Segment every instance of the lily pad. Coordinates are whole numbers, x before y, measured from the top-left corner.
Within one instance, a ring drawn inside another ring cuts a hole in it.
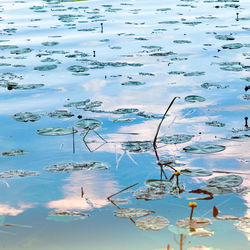
[[[41,65],[43,66],[38,66],[34,67],[34,70],[43,71],[47,71],[52,70],[57,68],[57,65]]]
[[[99,127],[101,127],[102,124],[103,123],[95,119],[82,119],[74,123],[75,126],[82,129],[91,130],[95,129]]]
[[[44,170],[51,172],[70,172],[80,170],[104,170],[108,169],[108,168],[107,164],[101,162],[89,161],[91,162],[75,163],[67,163],[55,164],[51,166],[45,167]]]
[[[151,214],[149,213],[153,213],[153,211],[145,210],[147,209],[131,208],[120,208],[122,209],[115,210],[114,213],[115,216],[125,218],[133,218],[145,216]]]
[[[193,144],[195,145],[188,146],[182,149],[185,151],[185,152],[199,154],[203,154],[219,152],[225,150],[226,147],[221,145],[209,144]]]
[[[69,118],[73,116],[74,116],[74,114],[69,112],[66,110],[56,110],[56,111],[48,113],[49,118],[50,117],[59,118]]]
[[[181,170],[181,174],[192,176],[209,176],[213,174],[213,173],[204,169],[198,168],[200,169],[185,169]]]
[[[151,186],[145,189],[139,189],[131,193],[137,198],[135,199],[143,199],[147,201],[150,200],[159,200],[165,198],[168,193],[170,193],[170,191],[168,191],[172,189],[172,186],[158,185],[159,186],[154,185],[156,186]]]
[[[23,48],[25,49],[19,49],[10,51],[11,54],[16,54],[16,55],[20,54],[24,54],[32,52],[32,49],[28,48]]]
[[[167,136],[161,137],[160,136],[159,141],[165,144],[176,144],[185,143],[189,141],[194,137],[193,135],[177,134],[172,136]]]
[[[224,89],[229,87],[229,85],[223,85],[215,83],[205,83],[201,84],[201,88],[202,87],[206,89],[216,88],[219,89]]]
[[[209,237],[213,235],[215,233],[211,230],[206,229],[202,228],[197,228],[195,229],[191,229],[189,232],[189,236],[194,237]]]
[[[221,47],[224,49],[238,49],[243,47],[243,44],[239,43],[234,43],[230,44],[226,44]]]
[[[90,103],[90,99],[85,99],[87,100],[75,102],[71,102],[67,104],[64,105],[64,107],[77,107],[75,108],[83,107],[87,104]]]
[[[206,125],[216,127],[224,127],[225,125],[225,123],[220,122],[216,121],[212,121],[210,122],[205,122]]]
[[[172,187],[173,184],[171,184],[173,183],[167,180],[153,179],[148,179],[147,181],[146,179],[145,185],[148,187],[165,189],[167,187]]]
[[[85,72],[88,71],[88,68],[78,65],[73,65],[69,67],[68,66],[67,70],[73,72],[77,73],[81,72]]]
[[[130,141],[122,143],[122,147],[124,150],[128,150],[130,152],[137,153],[146,152],[152,149],[153,146],[151,141]]]
[[[205,72],[201,72],[198,71],[194,72],[185,73],[183,76],[200,76],[205,75]]]
[[[206,99],[203,97],[195,95],[190,95],[185,97],[185,101],[193,103],[198,102],[204,102]]]
[[[144,85],[145,83],[146,82],[134,81],[129,81],[121,83],[121,85],[128,86],[135,86]]]
[[[184,228],[194,228],[194,229],[198,228],[202,228],[212,224],[210,219],[206,218],[193,217],[191,221],[190,218],[188,218],[182,219],[177,221],[176,225]]]
[[[90,216],[90,215],[82,213],[83,212],[73,211],[53,211],[48,213],[50,214],[48,215],[52,215],[65,216]]]
[[[208,180],[207,180],[206,184],[209,186],[221,188],[227,188],[239,186],[243,181],[242,177],[241,177],[237,175],[226,175],[222,176],[219,176],[212,178]]]
[[[10,151],[2,152],[2,155],[5,156],[13,156],[27,154],[28,152],[29,151],[21,150],[12,150]]]
[[[215,195],[226,194],[232,193],[233,191],[234,190],[230,187],[225,187],[221,188],[223,187],[209,186],[206,186],[199,188],[204,191],[208,192]]]
[[[15,121],[26,122],[30,121],[33,122],[39,120],[41,117],[39,115],[29,112],[19,112],[21,113],[17,113],[13,115],[13,119],[17,120]]]
[[[116,114],[128,114],[138,112],[139,110],[135,108],[118,108],[120,109],[116,109],[116,110],[111,112],[111,113]]]
[[[21,177],[32,176],[36,176],[40,175],[40,172],[35,171],[21,170],[8,170],[10,171],[0,172],[0,178],[6,178]]]
[[[164,228],[169,225],[169,221],[165,217],[159,216],[154,217],[150,215],[150,216],[145,217],[137,220],[136,223],[136,227],[140,228],[142,230],[149,230],[158,231]]]
[[[55,136],[68,135],[73,133],[73,132],[72,128],[43,128],[45,129],[41,129],[37,130],[37,134],[42,135],[51,136]],[[78,132],[75,128],[74,131],[74,133],[77,133]]]

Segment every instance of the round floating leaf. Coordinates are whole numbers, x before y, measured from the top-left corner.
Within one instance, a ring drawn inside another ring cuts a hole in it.
[[[6,178],[21,177],[32,176],[36,176],[40,175],[40,172],[34,171],[18,170],[8,170],[10,171],[1,172],[0,174],[0,178]]]
[[[146,152],[152,149],[153,146],[151,141],[130,141],[122,143],[122,147],[124,150],[128,150],[130,152],[137,153]]]
[[[204,169],[198,168],[200,169],[185,169],[181,170],[181,174],[192,176],[209,176],[213,174],[213,173]]]
[[[144,83],[146,82],[134,81],[129,81],[121,83],[121,85],[128,86],[138,86],[146,84]]]
[[[60,44],[57,42],[43,42],[42,45],[47,46],[54,46]]]
[[[185,235],[189,235],[190,230],[186,228],[178,227],[174,225],[169,225],[168,229],[169,231],[178,235],[182,235],[181,234]]]
[[[221,47],[224,49],[238,49],[243,47],[243,44],[239,43],[234,43],[230,44],[226,44]]]
[[[37,132],[39,135],[54,136],[58,136],[72,134],[73,132],[72,128],[43,128],[45,129],[41,129],[37,130]],[[77,133],[78,132],[75,128],[74,131],[74,133]]]
[[[206,99],[203,97],[195,95],[190,95],[185,97],[185,101],[193,103],[198,102],[204,102]]]
[[[17,85],[13,88],[15,89],[26,90],[40,88],[44,86],[44,84],[25,84],[21,85]]]
[[[18,54],[16,55],[20,54],[24,54],[32,52],[32,49],[28,48],[23,48],[25,49],[21,49],[13,50],[9,53],[14,54]]]
[[[210,179],[205,183],[209,186],[222,188],[235,187],[241,185],[243,181],[242,177],[235,175],[226,175],[222,176],[218,176]]]
[[[206,122],[205,124],[210,126],[217,127],[224,127],[225,125],[226,124],[216,121],[212,121],[210,122]]]
[[[82,129],[91,130],[95,129],[99,127],[101,127],[102,124],[103,123],[95,119],[82,119],[74,123],[75,126]]]
[[[47,71],[52,70],[57,68],[57,65],[44,65],[40,66],[34,67],[34,70],[43,71]]]
[[[73,72],[77,73],[82,72],[88,71],[88,68],[78,65],[73,65],[69,67],[68,66],[67,70]]]
[[[49,215],[53,215],[64,216],[90,216],[87,214],[85,214],[81,212],[75,211],[53,211],[49,213]]]
[[[74,114],[69,112],[65,110],[56,110],[56,111],[48,113],[49,118],[50,117],[59,118],[69,118],[73,116],[74,116]]]
[[[139,110],[135,108],[118,108],[120,109],[116,109],[116,110],[111,112],[111,113],[116,114],[128,114],[136,112],[140,111]]]
[[[167,136],[161,137],[160,136],[159,141],[165,144],[174,144],[185,143],[191,140],[194,136],[192,135],[177,134],[172,136]]]
[[[194,219],[193,217],[191,221],[190,218],[188,218],[182,219],[177,221],[176,225],[184,228],[195,228],[193,229],[205,227],[211,224],[212,224],[210,219],[204,218],[194,217]]]
[[[199,154],[203,154],[219,152],[225,150],[226,147],[221,145],[207,144],[197,144],[189,146],[188,146],[182,149],[186,152]]]
[[[84,162],[82,163],[67,163],[55,164],[51,166],[45,167],[44,170],[51,172],[68,172],[80,170],[104,170],[108,169],[108,165],[102,162]]]
[[[13,119],[17,120],[15,121],[26,122],[30,121],[33,122],[39,120],[41,117],[39,115],[29,112],[19,112],[21,113],[17,113],[13,115]]]
[[[21,150],[12,150],[10,151],[2,152],[2,155],[5,156],[13,156],[27,154],[28,152],[29,151]]]
[[[114,211],[114,215],[118,217],[128,218],[132,218],[145,216],[148,215],[154,211],[145,210],[147,209],[131,208],[122,208]]]
[[[218,216],[214,218],[217,220],[239,220],[239,218],[234,216],[229,215],[226,215],[222,216]]]
[[[159,216],[154,217],[152,216],[147,216],[147,217],[139,219],[136,222],[136,227],[140,228],[142,230],[149,230],[158,231],[168,226],[169,222],[165,217]]]
[[[135,199],[153,200],[159,200],[165,198],[168,193],[170,193],[170,190],[172,190],[172,186],[166,186],[160,185],[157,187],[149,187],[145,189],[139,189],[131,193],[137,198]]]

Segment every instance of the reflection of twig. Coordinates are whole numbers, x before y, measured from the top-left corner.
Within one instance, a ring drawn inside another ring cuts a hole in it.
[[[135,165],[138,165],[136,161],[134,160],[129,152],[130,151],[125,151],[128,156]]]
[[[73,139],[72,137],[73,141],[73,153],[75,153],[75,140],[74,135],[75,131],[73,126],[72,128],[72,133],[73,131],[72,135],[73,133]]]
[[[135,183],[137,184],[134,184],[130,186],[125,188],[114,194],[109,196],[110,197],[107,197],[108,200],[112,197],[124,191],[133,187],[139,183]]]
[[[174,97],[164,114],[157,128],[157,130],[154,138],[153,145],[154,151],[158,162],[160,160],[159,157],[157,150],[157,144],[156,146],[157,139],[160,129],[161,126],[167,114],[167,113],[173,104],[176,99],[180,97]],[[161,164],[159,164],[161,168],[161,180],[162,178],[162,174],[164,174],[165,176],[166,178],[166,176],[164,172],[163,168]]]
[[[104,144],[108,143],[99,133],[94,130],[92,130],[103,142],[103,143],[94,149],[90,149],[90,146],[89,148],[88,143],[89,143],[91,142],[87,142],[85,139],[88,134],[91,130],[92,129],[88,129],[84,135],[83,137],[83,141],[85,145],[89,151],[89,152],[93,152],[97,150],[103,146]]]

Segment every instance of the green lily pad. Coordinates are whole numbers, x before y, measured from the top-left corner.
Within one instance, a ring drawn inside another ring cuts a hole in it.
[[[169,221],[165,217],[159,216],[154,217],[150,215],[151,216],[149,216],[136,220],[136,227],[137,227],[142,230],[149,230],[158,231],[164,228],[169,225]]]
[[[137,200],[138,199],[143,199],[147,201],[150,200],[159,200],[165,198],[167,194],[169,194],[172,187],[171,185],[159,185],[155,183],[155,185],[151,183],[151,184],[155,186],[151,186],[145,189],[139,189],[135,191],[132,192],[133,196],[135,196]]]
[[[19,85],[20,84],[16,85],[13,89],[27,90],[32,89],[40,88],[44,86],[44,84],[25,84]]]
[[[49,112],[48,115],[49,117],[58,118],[69,118],[73,116],[74,116],[74,114],[69,112],[66,110],[57,110],[53,112]]]
[[[91,130],[95,129],[102,126],[102,122],[99,121],[95,119],[82,119],[74,123],[75,126],[82,129]]]
[[[45,46],[54,46],[59,44],[59,42],[43,42],[42,45]]]
[[[153,146],[151,141],[130,141],[122,143],[122,147],[124,150],[128,150],[130,152],[137,153],[146,152],[152,149]]]
[[[219,152],[225,150],[226,147],[221,145],[209,144],[197,144],[189,146],[188,146],[182,149],[186,152],[198,154],[203,154]]]
[[[229,87],[229,85],[224,85],[213,83],[205,83],[201,84],[201,88],[202,87],[206,89],[216,88],[219,89],[224,89]]]
[[[12,150],[10,151],[2,152],[2,155],[5,156],[13,156],[27,154],[28,152],[29,151],[21,150]]]
[[[173,183],[167,180],[153,179],[148,179],[147,181],[146,179],[145,185],[148,187],[159,188],[163,188],[165,189],[167,187],[172,187],[173,184],[171,184]]]
[[[90,99],[87,99],[83,101],[71,102],[69,103],[64,105],[64,107],[74,107],[78,108],[83,107],[87,104],[90,103]]]
[[[21,177],[32,176],[36,176],[40,175],[40,172],[35,171],[19,170],[8,170],[10,171],[0,172],[0,178],[6,178]]]
[[[48,215],[52,215],[65,216],[90,216],[90,215],[82,213],[83,212],[73,211],[53,211],[48,213],[50,214]]]
[[[91,162],[75,163],[67,163],[55,164],[51,166],[45,167],[44,170],[51,172],[70,172],[80,170],[104,170],[108,169],[108,165],[102,162],[89,161]]]
[[[31,121],[32,122],[39,120],[41,117],[39,115],[29,112],[19,112],[21,113],[17,113],[12,116],[16,121],[25,122]]]
[[[230,35],[216,35],[215,38],[219,40],[235,40],[235,38]]]
[[[208,180],[207,180],[206,184],[209,186],[222,188],[235,187],[241,185],[243,181],[242,177],[241,177],[237,175],[226,175],[222,176],[219,176],[212,178]]]
[[[198,102],[204,102],[206,99],[203,97],[195,95],[190,95],[185,97],[185,101],[193,103]]]
[[[197,72],[191,72],[183,74],[183,76],[200,76],[205,75],[205,72],[201,72],[195,71]]]
[[[216,121],[212,121],[210,122],[205,122],[206,125],[216,127],[224,127],[225,125],[225,123],[223,123]]]
[[[19,49],[10,51],[11,54],[18,54],[16,55],[20,54],[24,54],[32,52],[32,49],[28,48],[23,48],[25,49]]]
[[[187,40],[175,40],[172,42],[179,44],[187,44],[192,42],[188,40]]]
[[[223,187],[209,186],[206,186],[199,188],[204,191],[206,191],[215,195],[226,194],[232,193],[233,191],[234,190],[230,187]]]
[[[185,169],[181,170],[181,174],[192,176],[209,176],[213,174],[213,173],[204,169],[198,168],[200,169]]]
[[[34,67],[34,70],[43,71],[47,71],[52,70],[57,68],[57,65],[41,65],[43,66],[38,66]]]
[[[226,44],[221,47],[224,49],[238,49],[243,47],[243,44],[239,43],[234,43],[230,44]]]
[[[121,108],[117,109],[113,111],[111,111],[111,113],[116,114],[128,114],[138,112],[139,110],[135,108]]]
[[[172,136],[167,136],[161,137],[160,136],[159,141],[165,144],[174,144],[185,143],[189,141],[194,137],[193,135],[177,134]]]
[[[81,72],[85,72],[88,71],[88,68],[78,65],[73,65],[69,67],[68,66],[67,70],[73,72],[77,73]]]
[[[198,228],[202,228],[212,224],[211,220],[206,218],[193,217],[191,221],[190,218],[188,218],[182,219],[177,221],[176,225],[180,227],[187,228],[194,228],[194,229]]]
[[[145,83],[146,82],[134,81],[129,81],[121,83],[121,85],[128,86],[135,86],[144,85]]]
[[[43,128],[45,129],[41,129],[37,130],[37,134],[42,135],[51,136],[55,136],[68,135],[73,133],[73,132],[72,128]],[[78,132],[75,128],[74,131],[74,133],[77,133]]]
[[[191,228],[193,229],[189,231],[189,236],[194,237],[209,237],[215,234],[214,233],[212,230],[210,230],[202,228],[197,228],[195,229]]]
[[[140,217],[148,215],[154,211],[145,210],[147,209],[131,208],[121,208],[119,209],[114,211],[114,215],[118,217],[127,218],[133,218]]]

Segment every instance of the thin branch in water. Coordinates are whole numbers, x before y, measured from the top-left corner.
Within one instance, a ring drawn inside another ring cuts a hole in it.
[[[84,191],[82,186],[81,188],[81,197],[82,199],[84,195]]]
[[[116,167],[118,170],[119,164],[120,162],[125,153],[125,150],[118,159],[117,157],[117,153],[116,156],[116,163],[117,163]]]
[[[73,155],[75,152],[75,136],[74,138],[75,131],[73,126],[72,129],[73,134],[72,132],[73,138],[72,137],[73,140]]]
[[[122,192],[135,186],[135,185],[139,185],[138,184],[139,183],[134,184],[125,188],[114,194],[109,196],[110,197],[107,197],[108,200],[112,197]]]

